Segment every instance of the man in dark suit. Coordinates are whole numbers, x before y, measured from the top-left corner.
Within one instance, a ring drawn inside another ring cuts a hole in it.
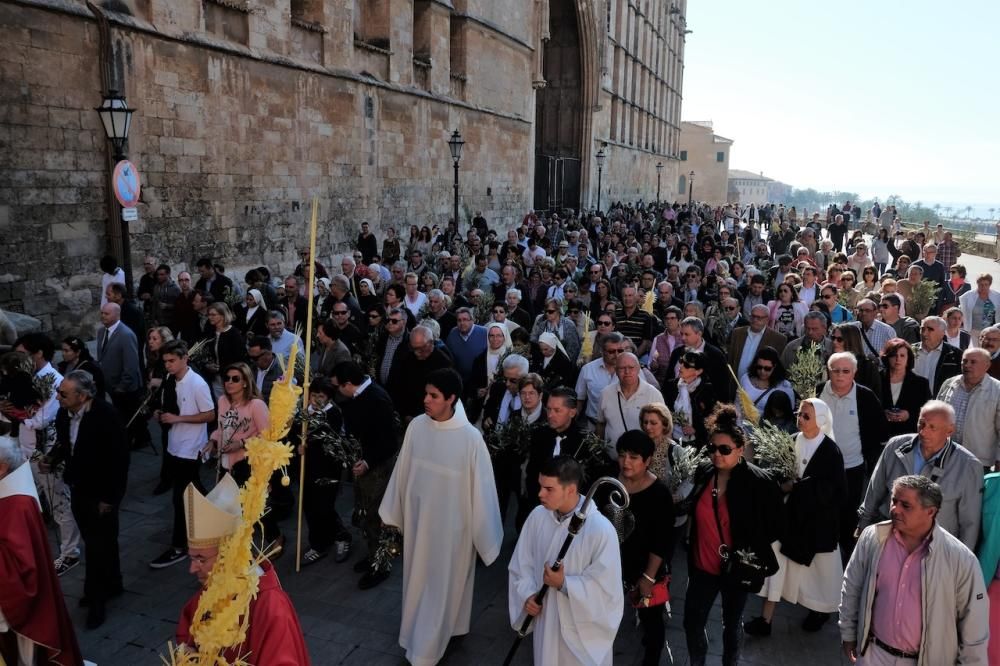
[[[706,373],[710,382],[718,391],[717,396],[720,401],[730,402],[734,399],[736,392],[736,386],[732,379],[728,366],[726,355],[717,347],[708,343],[704,338],[704,323],[696,317],[687,317],[680,323],[680,333],[683,344],[676,347],[670,357],[665,376],[669,379],[677,376],[677,365],[686,350],[699,351],[704,352],[706,359]]]
[[[376,347],[376,356],[375,379],[382,387],[387,387],[394,368],[398,363],[410,350],[409,339],[409,334],[406,328],[408,311],[401,307],[389,309],[386,315],[385,330],[380,334]]]
[[[253,364],[255,381],[264,401],[268,402],[274,382],[279,380],[283,375],[281,365],[273,352],[270,339],[265,336],[258,336],[251,340],[248,350],[248,355]],[[301,377],[296,377],[301,383]]]
[[[728,361],[739,378],[746,372],[754,356],[758,350],[769,346],[774,348],[780,355],[787,343],[786,337],[768,327],[769,313],[767,305],[754,305],[750,312],[750,321],[748,326],[739,327],[733,330],[728,346]]]
[[[85,545],[86,565],[83,605],[89,606],[87,629],[99,627],[105,620],[107,600],[121,594],[123,590],[118,547],[118,510],[127,486],[128,456],[124,428],[113,407],[104,401],[96,400],[96,386],[90,374],[84,371],[73,371],[66,376],[56,392],[60,407],[56,417],[57,444],[39,466],[46,472],[64,463],[63,479],[71,491],[71,507]]]
[[[105,378],[106,389],[123,423],[128,423],[139,407],[142,398],[143,384],[139,359],[137,339],[133,331],[120,320],[121,310],[119,305],[110,302],[101,307],[100,317],[104,328],[98,335],[97,359]],[[150,442],[145,420],[138,418],[133,420],[129,432],[130,446],[140,446]]]
[[[425,393],[426,379],[430,372],[442,368],[452,367],[452,362],[446,354],[435,346],[434,336],[431,330],[423,326],[417,326],[410,333],[410,351],[404,354],[391,369],[387,389],[406,426],[415,417],[424,413],[423,400]]]
[[[106,291],[106,298],[108,302],[118,304],[121,310],[120,319],[135,335],[140,350],[145,339],[146,331],[144,314],[142,308],[133,301],[128,300],[125,286],[119,283],[110,283]]]
[[[505,265],[500,272],[501,281],[493,287],[494,302],[505,302],[507,292],[511,289],[515,289],[522,290],[523,286],[518,280],[520,276],[518,270],[515,266]]]
[[[914,346],[915,358],[914,373],[927,379],[931,389],[931,395],[936,396],[941,386],[945,380],[961,373],[962,351],[945,341],[947,325],[943,318],[936,316],[928,316],[921,321],[919,330],[921,341]]]
[[[195,289],[211,295],[214,301],[226,302],[228,294],[235,292],[235,288],[231,279],[216,271],[216,269],[210,257],[202,257],[196,263],[196,267],[200,277],[195,285]]]
[[[369,589],[388,578],[388,571],[381,571],[375,568],[372,561],[382,535],[382,526],[378,510],[393,470],[399,443],[393,404],[387,392],[372,380],[357,363],[349,361],[337,365],[334,369],[332,379],[344,400],[341,404],[346,432],[357,439],[362,449],[361,459],[352,468],[356,493],[356,505],[364,515],[362,528],[368,543],[368,556],[355,565],[355,571],[364,574],[359,581],[360,589]]]

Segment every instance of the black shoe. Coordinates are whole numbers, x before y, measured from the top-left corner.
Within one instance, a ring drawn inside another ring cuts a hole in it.
[[[122,596],[124,589],[120,584],[110,590],[107,596],[107,599],[113,599]],[[80,598],[78,605],[82,608],[86,608],[90,606],[90,600],[85,596]]]
[[[771,623],[767,622],[763,617],[757,617],[749,622],[744,623],[744,632],[749,635],[761,637],[767,637],[771,635]]]
[[[352,543],[346,540],[337,540],[334,545],[334,561],[337,563],[342,563],[348,559],[350,555]]]
[[[89,609],[86,621],[86,629],[91,630],[96,629],[104,623],[106,616],[105,604],[102,602],[93,604]]]
[[[809,632],[816,632],[822,629],[822,628],[829,619],[829,614],[825,613],[819,613],[811,610],[802,623],[802,630]]]
[[[366,557],[354,564],[353,570],[357,573],[364,573],[370,571],[370,561],[368,557]]]
[[[376,586],[389,578],[389,572],[370,570],[362,576],[358,584],[359,589],[366,590]]]
[[[170,491],[172,488],[172,484],[162,481],[153,489],[152,493],[154,496],[158,496]]]
[[[173,548],[169,548],[165,552],[149,563],[150,568],[159,569],[165,568],[181,562],[187,558],[187,552]]]

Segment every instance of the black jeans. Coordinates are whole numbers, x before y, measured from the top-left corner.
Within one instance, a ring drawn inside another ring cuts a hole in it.
[[[520,513],[521,495],[521,462],[518,456],[509,452],[502,452],[494,459],[492,463],[502,522],[505,526],[510,497],[513,494],[518,504],[518,509]]]
[[[310,479],[307,471],[302,502],[303,513],[309,532],[309,543],[311,548],[321,552],[329,550],[335,541],[352,542],[352,536],[336,510],[335,504],[343,478],[343,469],[340,469],[335,483],[318,483],[316,479]]]
[[[196,489],[204,494],[204,489],[200,476],[200,459],[179,458],[164,450],[163,454],[172,486],[172,499],[174,515],[172,538],[172,545],[174,549],[187,551],[187,534],[186,517],[183,499],[185,490],[189,484],[193,483]]]
[[[749,593],[742,588],[724,585],[721,576],[711,575],[692,566],[690,571],[684,609],[684,627],[690,662],[693,666],[704,666],[708,648],[708,642],[705,630],[709,614],[716,598],[721,592],[722,600],[723,654],[722,665],[727,666],[737,665],[742,638],[742,615]]]
[[[658,666],[665,641],[664,606],[658,605],[647,608],[641,608],[637,610],[642,636],[642,643],[644,647],[644,653],[643,666]]]
[[[373,557],[378,548],[382,533],[382,523],[378,510],[392,474],[396,458],[392,457],[376,466],[354,480],[355,504],[356,508],[363,516],[360,526],[368,545],[368,558]]]
[[[856,544],[854,534],[858,525],[858,509],[863,500],[866,487],[866,465],[862,465],[845,470],[846,480],[846,494],[844,503],[841,507],[840,520],[840,531],[839,542],[843,566],[846,567]]]
[[[122,588],[122,579],[120,566],[118,536],[119,532],[119,522],[118,505],[114,506],[110,512],[101,515],[99,508],[99,499],[82,493],[72,487],[71,492],[71,509],[80,531],[84,545],[86,561],[84,589],[84,596],[93,604],[103,604],[112,593]]]

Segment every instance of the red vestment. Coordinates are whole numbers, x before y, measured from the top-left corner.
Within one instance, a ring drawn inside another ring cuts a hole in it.
[[[65,666],[82,666],[83,660],[55,571],[48,538],[36,498],[21,493],[0,498],[0,585],[0,611],[13,631],[36,644],[35,657],[43,659],[41,663]],[[25,463],[11,474],[19,473],[22,468],[30,475],[29,464]]]
[[[269,563],[263,563],[264,574],[260,577],[258,596],[250,603],[250,615],[246,640],[240,647],[227,650],[225,654],[227,661],[232,662],[240,656],[245,656],[251,666],[307,666],[311,663],[297,615],[286,593],[282,590],[278,577]],[[200,589],[183,608],[176,635],[177,644],[195,645],[190,630],[201,593]]]

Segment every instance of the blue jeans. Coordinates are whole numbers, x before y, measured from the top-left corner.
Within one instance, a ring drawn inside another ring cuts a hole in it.
[[[692,566],[689,576],[684,609],[684,627],[690,662],[693,666],[703,666],[707,655],[708,643],[705,629],[710,611],[717,596],[721,593],[722,599],[723,655],[722,663],[726,666],[733,666],[738,663],[743,631],[742,626],[742,615],[749,593],[741,588],[724,585],[722,577],[707,573]]]

